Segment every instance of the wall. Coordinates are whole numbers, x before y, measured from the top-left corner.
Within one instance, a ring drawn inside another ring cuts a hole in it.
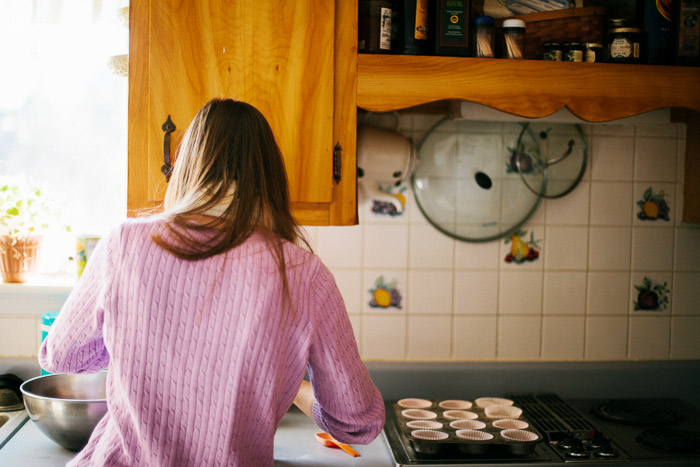
[[[371,200],[359,198],[359,226],[308,228],[317,252],[334,273],[345,300],[364,359],[428,360],[617,360],[700,359],[700,225],[683,225],[678,218],[681,212],[685,130],[682,124],[659,125],[598,125],[585,127],[589,146],[589,166],[580,185],[566,197],[544,201],[524,228],[538,241],[539,258],[519,264],[504,261],[512,246],[501,240],[484,243],[468,243],[450,238],[429,225],[409,192],[405,214],[393,217],[371,213]],[[662,189],[670,209],[669,220],[639,220],[639,204],[649,186],[655,194]],[[402,297],[401,304],[384,308],[370,305],[379,276]],[[436,118],[417,115],[403,116],[400,127],[417,142]],[[666,287],[656,294],[669,300],[654,310],[640,309],[639,288],[644,289],[646,276],[653,286]],[[498,122],[492,124],[495,131],[500,131]]]
[[[348,227],[307,227],[312,246],[334,273],[343,295],[363,357],[368,360],[408,360],[555,361],[700,359],[700,225],[683,225],[677,217],[681,211],[685,128],[682,124],[661,125],[598,125],[585,127],[590,150],[589,165],[581,185],[564,198],[544,201],[524,228],[538,241],[539,258],[518,264],[504,261],[512,246],[501,240],[484,243],[459,242],[437,231],[425,219],[408,189],[405,213],[393,217],[371,213],[371,200],[359,198],[360,225]],[[40,313],[60,307],[70,287],[50,284],[30,286],[0,285],[0,356],[35,356],[40,340]],[[637,203],[649,186],[656,192],[663,190],[670,209],[669,221],[639,220]],[[661,294],[669,302],[655,310],[634,309],[646,276],[655,285],[666,286]],[[374,307],[369,305],[379,277],[401,297],[400,307]],[[400,126],[417,143],[437,118],[429,116],[403,116]],[[490,131],[501,132],[500,124],[493,123]]]

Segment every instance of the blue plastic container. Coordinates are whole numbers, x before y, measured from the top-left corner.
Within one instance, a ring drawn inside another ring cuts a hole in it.
[[[55,311],[52,311],[42,314],[41,335],[42,343],[48,334],[50,330],[52,325],[59,313],[59,309]],[[42,369],[41,371],[41,375],[46,375],[51,374]]]

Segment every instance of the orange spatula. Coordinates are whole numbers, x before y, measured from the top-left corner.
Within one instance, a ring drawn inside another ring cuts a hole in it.
[[[323,432],[319,433],[316,433],[315,436],[318,442],[325,446],[330,447],[338,447],[354,457],[359,457],[360,455],[347,444],[339,442],[333,438],[330,434]]]

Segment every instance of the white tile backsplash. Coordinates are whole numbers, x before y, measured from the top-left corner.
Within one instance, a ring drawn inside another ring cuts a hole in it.
[[[591,145],[592,162],[591,177],[595,180],[605,180],[628,181],[633,180],[634,153],[634,138],[630,137],[620,136],[623,131],[617,134],[612,134],[615,128],[611,127],[604,129],[612,133],[608,135],[594,136]],[[596,127],[600,132],[601,127]]]
[[[637,136],[635,150],[635,159],[634,176],[635,180],[646,180],[660,182],[666,181],[671,182],[675,182],[676,172],[676,168],[677,152],[676,148],[677,142],[676,138],[666,138],[644,137]]]
[[[628,336],[629,318],[626,316],[592,316],[587,319],[585,358],[589,360],[626,360],[628,351]]]
[[[366,224],[364,227],[364,246],[362,254],[364,268],[406,268],[408,265],[408,230],[406,226],[396,225],[372,224]]]
[[[360,313],[363,307],[362,302],[363,297],[361,293],[362,279],[362,269],[331,269],[344,301],[348,313]]]
[[[631,254],[631,237],[632,229],[629,227],[605,227],[591,226],[589,229],[588,269],[593,270],[629,270]]]
[[[585,318],[581,316],[563,317],[565,316],[545,316],[543,319],[542,330],[542,358],[548,359],[582,360],[584,353]]]
[[[449,359],[451,355],[451,335],[452,321],[451,316],[408,316],[408,334],[407,357],[417,359]]]
[[[362,267],[362,243],[361,226],[338,227],[330,227],[321,229],[317,229],[317,244],[315,251],[325,264],[330,268],[338,267],[349,268],[358,268]]]
[[[483,361],[534,360],[631,360],[700,359],[700,226],[681,223],[685,138],[685,125],[603,125],[584,126],[589,152],[589,168],[577,189],[561,198],[544,200],[525,225],[523,241],[536,240],[539,257],[519,263],[505,261],[512,248],[503,238],[487,242],[463,242],[439,232],[425,219],[409,187],[405,212],[397,217],[370,213],[372,202],[358,192],[359,225],[347,227],[304,227],[313,249],[332,271],[344,299],[363,359],[374,360],[479,360]],[[58,308],[66,294],[28,300],[14,288],[0,286],[0,356],[37,355],[40,313]],[[670,222],[639,220],[637,203],[650,186],[656,193],[661,189],[670,208]],[[634,310],[634,304],[645,276],[656,283],[666,281],[668,304],[661,310]],[[516,124],[472,122],[470,129],[483,132],[490,144],[497,144],[495,137],[505,132],[501,147],[508,148],[520,132]],[[372,294],[379,276],[401,296],[400,307],[371,307]],[[401,116],[401,129],[417,141],[437,119],[434,115]],[[462,213],[481,208],[476,199],[460,199]],[[492,169],[505,174],[506,154]]]
[[[502,258],[500,256],[500,241],[482,242],[475,243],[469,242],[455,241],[455,260],[454,264],[456,269],[497,269]]]
[[[700,225],[693,227],[681,227],[675,229],[675,233],[674,270],[687,272],[700,270]]]
[[[430,225],[410,225],[409,230],[409,267],[414,268],[452,268],[454,263],[454,246],[455,240],[439,231]]]
[[[391,315],[383,314],[365,314],[363,318],[363,331],[360,339],[362,351],[362,356],[367,359],[402,359],[406,358],[406,332],[407,328],[406,323],[406,316],[403,314],[395,314]]]
[[[498,359],[513,360],[536,360],[540,358],[541,331],[541,316],[533,317],[512,316],[508,317],[499,317],[498,322],[498,332],[497,353]]]
[[[593,225],[630,225],[632,221],[632,211],[633,201],[632,197],[634,184],[630,182],[616,181],[591,181],[591,202],[590,223]]]
[[[541,272],[529,271],[501,271],[499,279],[499,315],[541,315],[542,311],[542,305],[543,275]]]
[[[453,308],[453,274],[451,270],[445,271],[433,270],[411,269],[408,274],[407,299],[407,312],[411,314],[446,314],[451,315]]]
[[[480,360],[492,360],[496,358],[497,338],[497,318],[493,315],[488,316],[455,316],[453,323],[452,337],[455,359]]]
[[[560,198],[550,199],[545,201],[544,209],[546,214],[546,221],[548,225],[557,225],[561,224],[572,225],[588,225],[589,221],[590,189],[590,182],[584,179],[572,192]]]
[[[670,271],[673,267],[674,232],[672,228],[662,227],[641,227],[633,229],[632,244],[632,270],[637,271]]]
[[[644,359],[652,360],[668,358],[670,341],[670,329],[671,319],[668,317],[646,316],[636,316],[630,318],[629,327],[629,358],[637,360]]]
[[[592,271],[588,273],[587,302],[589,315],[628,315],[630,291],[630,272],[604,272]]]
[[[676,359],[696,359],[700,358],[700,317],[677,317],[672,319],[671,338],[671,358]]]
[[[454,314],[458,315],[462,314],[495,316],[498,311],[498,295],[499,283],[498,272],[490,270],[480,271],[461,271],[457,270],[454,274]]]
[[[585,315],[586,307],[586,296],[587,276],[586,272],[575,272],[545,271],[544,279],[543,315]]]
[[[691,273],[689,272],[675,272],[673,279],[673,301],[672,314],[680,316],[700,316],[700,272]],[[700,336],[698,340],[700,343]]]
[[[588,226],[576,226],[568,227],[552,226],[545,229],[545,241],[543,246],[544,266],[547,270],[584,270],[587,268],[588,254]]]

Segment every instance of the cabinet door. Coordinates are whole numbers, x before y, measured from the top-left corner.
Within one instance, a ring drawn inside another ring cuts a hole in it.
[[[162,173],[164,137],[162,126],[169,116],[177,128],[171,135],[171,150],[173,154],[186,128],[200,107],[213,97],[231,97],[246,101],[257,107],[269,121],[285,159],[292,203],[302,215],[301,223],[327,223],[333,200],[334,94],[334,34],[335,0],[300,0],[285,2],[266,0],[204,0],[190,1],[160,0],[156,2],[132,0],[130,24],[129,207],[132,215],[141,207],[157,206],[162,199],[167,185]]]

